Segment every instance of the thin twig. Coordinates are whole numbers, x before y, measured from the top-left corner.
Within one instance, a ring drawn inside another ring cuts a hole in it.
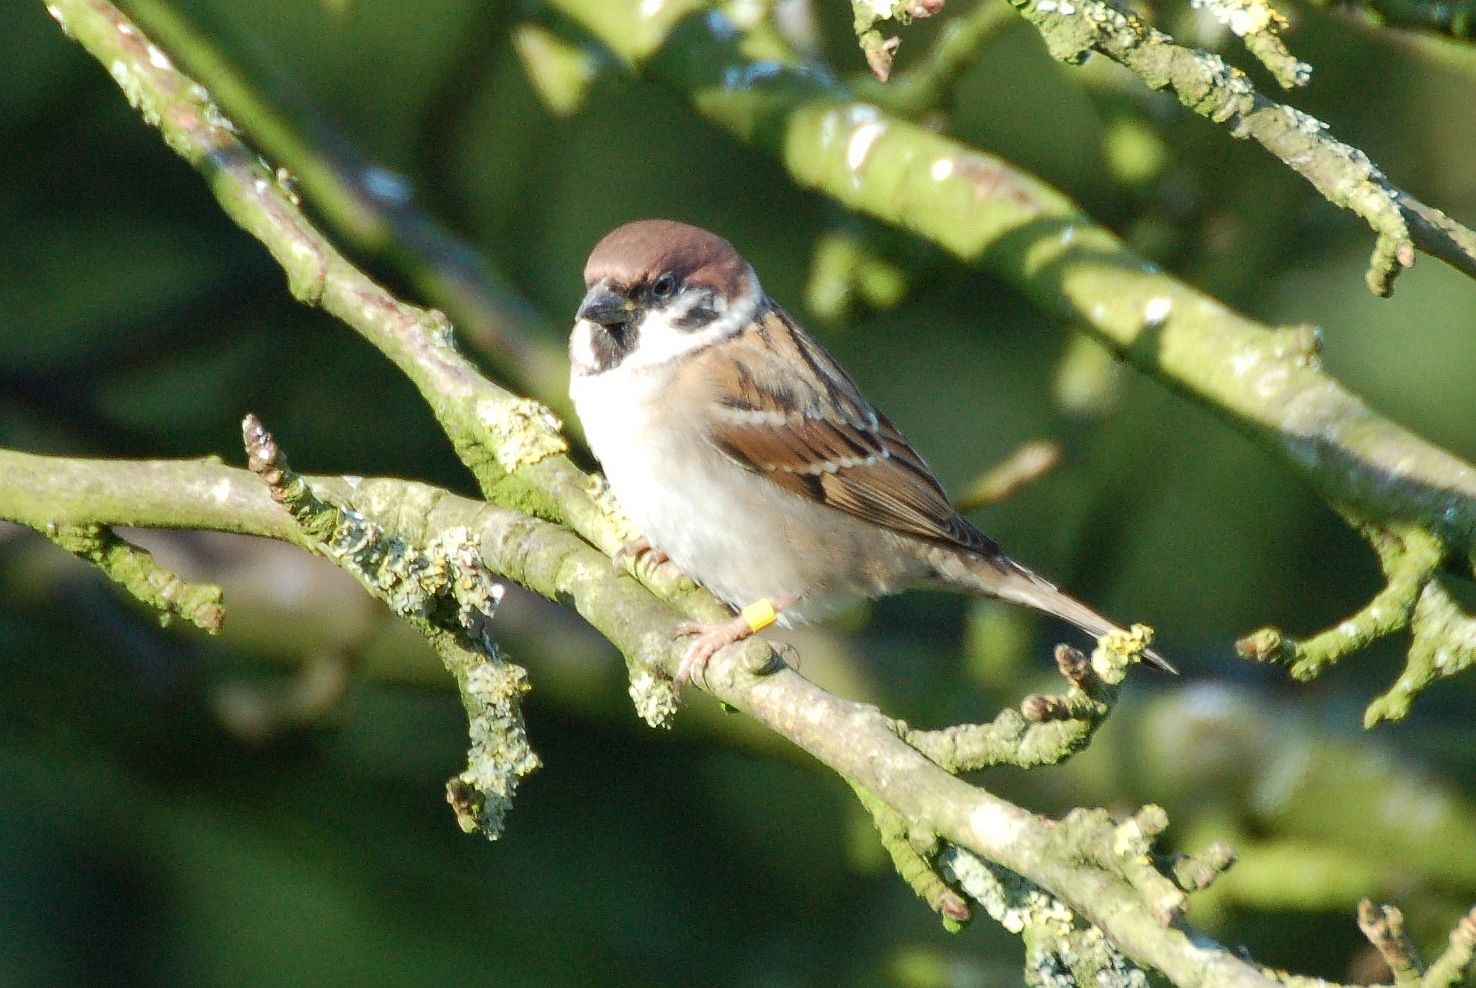
[[[741,709],[874,795],[903,818],[1016,873],[1060,899],[1134,962],[1160,970],[1177,984],[1270,988],[1274,984],[1228,950],[1182,926],[1164,924],[1166,898],[1175,887],[1166,876],[1152,881],[1144,849],[1161,827],[1148,816],[1117,824],[1100,811],[1078,815],[1069,826],[1044,819],[949,774],[896,736],[894,723],[873,707],[834,697],[787,667],[775,668],[768,645],[753,639],[717,653],[705,678],[715,696],[732,708]],[[503,507],[462,498],[427,485],[391,479],[305,478],[316,495],[358,512],[391,536],[422,545],[438,534],[461,526],[474,536],[487,568],[549,599],[570,604],[625,654],[633,678],[669,682],[685,651],[681,613],[609,566],[607,559],[564,528]],[[314,545],[254,474],[209,462],[133,463],[44,457],[0,450],[0,516],[35,526],[47,517],[64,524],[129,524],[140,527],[188,527],[260,534],[307,546]]]
[[[1256,90],[1247,76],[1212,53],[1185,47],[1149,25],[1129,9],[1107,0],[1010,0],[1041,33],[1054,57],[1076,64],[1095,51],[1132,70],[1152,88],[1168,91],[1191,110],[1226,127],[1233,136],[1254,139],[1313,185],[1328,200],[1361,216],[1378,236],[1367,276],[1368,285],[1376,294],[1389,295],[1396,275],[1413,264],[1417,248],[1476,278],[1476,233],[1394,185],[1364,153],[1334,138],[1325,124],[1294,108],[1266,98]]]
[[[511,384],[567,416],[567,362],[561,346],[550,344],[531,304],[521,300],[480,254],[460,241],[418,204],[410,181],[366,160],[343,135],[316,118],[294,122],[284,110],[262,97],[260,85],[249,82],[219,49],[192,27],[177,9],[159,0],[129,0],[122,6],[146,32],[207,89],[225,114],[249,137],[255,149],[280,169],[282,182],[304,194],[338,241],[358,252],[389,259],[424,298],[441,307],[455,320],[459,334]],[[277,93],[291,88],[278,83]]]
[[[743,32],[716,13],[685,17],[682,6],[668,3],[655,18],[644,19],[635,0],[549,0],[647,77],[689,97],[697,110],[741,138],[771,150],[799,185],[823,192],[850,208],[917,234],[1014,285],[1065,324],[1081,327],[1138,369],[1213,410],[1239,429],[1284,457],[1337,509],[1377,525],[1416,527],[1445,546],[1445,560],[1467,570],[1476,547],[1476,468],[1375,413],[1322,369],[1320,332],[1311,327],[1272,328],[1237,313],[1137,256],[1056,190],[1008,163],[860,101],[820,68],[751,58]],[[1319,128],[1277,108],[1255,118],[1283,137],[1289,156],[1306,152],[1353,185],[1339,186],[1390,227],[1385,245],[1394,265],[1409,257],[1394,229],[1406,224],[1415,239],[1447,221],[1372,177],[1356,154],[1340,158]],[[1258,106],[1242,78],[1216,59],[1180,48],[1136,21],[1124,20],[1122,45],[1162,68],[1162,84],[1183,82],[1181,96],[1194,96],[1188,80],[1201,78],[1203,99],[1241,115]],[[1076,27],[1068,50],[1087,53],[1102,27],[1072,1],[1052,10],[1030,9]],[[1447,228],[1455,260],[1476,270],[1476,251],[1463,228]],[[1114,23],[1121,15],[1099,5],[1091,9]],[[1409,697],[1379,713],[1397,718]],[[1174,75],[1181,59],[1190,59],[1185,76]]]

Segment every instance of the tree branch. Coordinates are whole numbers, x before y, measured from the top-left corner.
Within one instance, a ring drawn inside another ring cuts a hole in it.
[[[486,491],[489,504],[458,498],[426,485],[388,480],[306,480],[288,473],[266,438],[253,432],[248,448],[261,479],[214,463],[120,464],[0,453],[5,478],[0,513],[35,527],[128,524],[144,527],[195,527],[268,535],[350,559],[368,586],[406,604],[401,613],[437,615],[439,605],[417,597],[408,580],[425,589],[426,568],[413,550],[463,528],[485,567],[581,612],[626,655],[638,708],[654,723],[669,715],[674,699],[669,682],[685,649],[679,629],[683,613],[610,566],[605,555],[562,526],[567,523],[607,551],[619,542],[619,527],[585,477],[558,454],[558,436],[538,406],[514,398],[479,377],[453,350],[445,317],[404,306],[347,264],[307,223],[240,146],[203,91],[173,71],[168,59],[103,0],[56,0],[48,9],[110,68],[129,98],[184,156],[206,172],[227,211],[275,251],[297,295],[341,316],[389,355],[419,386]],[[912,832],[933,833],[1014,873],[1055,897],[1133,963],[1158,969],[1178,985],[1266,986],[1274,982],[1235,955],[1182,925],[1182,885],[1161,872],[1150,853],[1168,818],[1154,806],[1121,823],[1099,810],[1074,812],[1059,823],[1037,816],[950,775],[896,735],[896,725],[874,708],[836,698],[784,666],[761,640],[724,648],[707,666],[702,684],[722,702],[752,715],[884,803]],[[1095,671],[1110,683],[1120,679],[1121,667],[1106,662]],[[693,594],[680,600],[690,612],[712,599]],[[449,797],[464,812],[466,792],[453,787]],[[462,677],[463,697],[477,693]]]
[[[917,731],[898,721],[898,733],[905,741],[950,773],[971,772],[1003,764],[1026,768],[1059,763],[1084,748],[1117,701],[1120,678],[1110,681],[1097,673],[1082,652],[1063,644],[1056,647],[1055,656],[1059,670],[1070,686],[1066,694],[1057,696],[1035,695],[1024,698],[1018,711],[1009,707],[988,724],[960,725],[936,731]],[[1104,654],[1099,659],[1109,663],[1113,660]]]
[[[97,567],[139,600],[159,610],[161,623],[168,625],[174,616],[181,616],[211,634],[218,632],[224,617],[219,586],[186,582],[156,563],[150,553],[126,541],[107,526],[88,524],[78,526],[49,523],[42,527],[43,534],[63,548]]]
[[[1212,53],[1187,48],[1143,22],[1136,14],[1107,0],[1086,0],[1064,4],[1051,0],[1012,0],[1021,14],[1040,31],[1053,56],[1076,65],[1093,50],[1127,67],[1154,89],[1168,90],[1188,109],[1226,126],[1235,137],[1252,138],[1308,181],[1331,202],[1362,217],[1378,236],[1367,278],[1370,289],[1387,296],[1399,271],[1413,265],[1415,247],[1476,278],[1476,233],[1395,186],[1362,152],[1333,138],[1325,124],[1292,107],[1269,100],[1256,90],[1247,76]]]
[[[559,421],[540,404],[514,395],[484,378],[456,349],[452,325],[442,313],[404,304],[349,263],[303,216],[293,196],[237,137],[234,125],[220,113],[209,93],[178,70],[169,58],[107,0],[51,0],[46,8],[62,27],[104,65],[148,123],[159,128],[167,144],[204,175],[226,214],[267,247],[286,272],[293,296],[341,319],[388,357],[415,384],[488,499],[567,525],[604,552],[613,553],[633,536],[607,495],[565,456]],[[653,589],[680,604],[694,618],[709,620],[727,613],[708,593],[657,573],[651,577]]]
[[[952,776],[897,736],[895,723],[872,707],[834,697],[780,663],[765,642],[752,640],[722,650],[709,665],[703,685],[727,705],[745,711],[881,801],[912,830],[936,834],[1018,874],[1061,900],[1137,964],[1157,968],[1180,985],[1270,986],[1248,963],[1186,928],[1164,924],[1171,883],[1151,869],[1146,846],[1162,824],[1132,820],[1117,826],[1101,811],[1079,813],[1061,824],[1032,814]],[[607,558],[562,527],[500,506],[461,498],[428,485],[395,479],[305,478],[316,497],[353,511],[405,545],[425,545],[449,530],[466,529],[487,568],[541,595],[573,607],[621,650],[648,711],[663,701],[658,684],[668,684],[686,648],[678,629],[685,615],[610,566]],[[29,525],[126,524],[137,527],[212,529],[273,537],[306,547],[319,544],[273,500],[267,484],[246,471],[206,461],[139,463],[57,458],[0,451],[0,516]]]
[[[439,304],[455,319],[458,330],[504,379],[566,415],[571,409],[567,396],[567,362],[562,347],[543,342],[544,330],[530,305],[517,297],[480,255],[456,238],[417,204],[408,180],[362,160],[344,135],[328,132],[328,124],[314,120],[313,141],[301,132],[307,128],[291,120],[282,108],[271,105],[216,47],[192,27],[179,12],[160,0],[129,0],[123,5],[137,24],[204,86],[227,116],[249,136],[256,150],[278,167],[285,191],[301,189],[338,241],[363,254],[389,258],[422,296]]]
[[[793,60],[774,37],[747,37],[717,12],[693,13],[691,3],[669,2],[644,19],[635,0],[550,0],[646,77],[688,97],[699,112],[741,138],[774,152],[797,184],[820,191],[851,208],[920,235],[1015,286],[1064,323],[1082,327],[1138,369],[1211,409],[1236,428],[1282,456],[1336,508],[1383,528],[1416,527],[1440,545],[1441,562],[1469,572],[1476,545],[1476,468],[1370,410],[1320,367],[1321,334],[1310,327],[1273,328],[1249,319],[1144,261],[1045,183],[996,158],[858,101],[826,73]],[[1312,148],[1319,162],[1330,152],[1314,135],[1294,128],[1285,132],[1289,154]],[[1177,65],[1166,39],[1149,47]],[[1376,198],[1385,192],[1375,183],[1358,195]],[[1397,704],[1378,715],[1399,716]]]
[[[902,116],[914,119],[927,112],[939,109],[949,100],[959,79],[973,64],[984,49],[1017,23],[1010,6],[1003,0],[981,0],[972,11],[949,19],[942,26],[925,58],[906,71],[883,82],[869,76],[857,78],[852,83],[857,95]]]

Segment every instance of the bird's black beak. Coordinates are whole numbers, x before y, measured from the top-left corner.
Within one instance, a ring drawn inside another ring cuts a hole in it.
[[[583,300],[577,314],[577,318],[588,320],[608,328],[630,322],[634,314],[635,304],[628,296],[611,290],[606,282],[602,281],[591,288]]]

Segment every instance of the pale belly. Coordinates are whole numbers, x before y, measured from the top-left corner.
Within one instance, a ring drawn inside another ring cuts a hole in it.
[[[924,567],[902,547],[900,537],[782,489],[766,478],[742,467],[709,444],[690,421],[673,414],[664,402],[631,402],[625,388],[620,402],[598,377],[570,388],[588,439],[623,510],[652,545],[664,552],[686,573],[733,607],[742,607],[764,598],[775,602],[796,601],[780,618],[781,625],[803,622],[856,599],[884,595],[917,581]]]

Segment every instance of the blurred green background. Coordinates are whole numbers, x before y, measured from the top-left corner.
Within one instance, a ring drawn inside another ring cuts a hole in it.
[[[674,733],[651,733],[630,712],[618,656],[567,612],[515,595],[502,618],[506,647],[532,671],[528,729],[546,764],[521,790],[507,837],[494,845],[459,833],[442,793],[463,756],[465,717],[436,661],[334,570],[289,549],[222,537],[155,534],[146,543],[184,574],[225,584],[230,617],[220,640],[166,629],[50,544],[8,528],[0,533],[0,972],[2,985],[883,985],[969,988],[1019,984],[1020,945],[984,919],[952,938],[894,875],[844,785],[744,722],[694,698]],[[1179,396],[1117,367],[999,283],[793,187],[775,162],[701,121],[683,101],[586,52],[598,74],[574,113],[550,112],[511,39],[530,22],[577,47],[584,40],[537,5],[458,0],[176,0],[171,4],[318,147],[373,168],[484,257],[529,308],[525,331],[555,352],[581,293],[580,271],[591,244],[617,223],[654,214],[718,229],[753,261],[770,292],[813,327],[957,492],[1029,439],[1057,442],[1064,457],[1051,474],[973,516],[1013,554],[1114,616],[1152,623],[1183,680],[1134,675],[1122,706],[1088,753],[1064,767],[983,780],[1033,810],[1165,804],[1178,847],[1229,838],[1245,860],[1193,908],[1192,919],[1266,963],[1342,980],[1380,976],[1352,918],[1360,895],[1397,899],[1428,948],[1476,898],[1476,676],[1435,685],[1405,724],[1362,734],[1360,709],[1397,675],[1404,641],[1389,641],[1307,686],[1234,657],[1233,639],[1265,623],[1303,635],[1342,618],[1379,587],[1375,557],[1286,466]],[[304,471],[412,476],[470,494],[473,486],[411,386],[351,331],[291,301],[282,275],[36,2],[6,0],[0,17],[0,443],[30,452],[115,457],[241,457],[239,418],[257,411]],[[936,124],[1057,184],[1152,260],[1268,323],[1320,325],[1329,369],[1391,417],[1468,458],[1476,457],[1476,285],[1426,258],[1382,301],[1362,287],[1370,235],[1279,164],[1099,60],[1065,69],[1021,21],[981,51]],[[1356,18],[1295,4],[1289,47],[1316,67],[1311,87],[1291,96],[1418,196],[1470,224],[1476,210],[1476,49],[1369,28]],[[913,593],[795,638],[807,674],[923,727],[982,718],[1051,683],[1049,649],[1065,632],[1014,610]],[[814,56],[845,76],[864,69],[842,0],[785,0],[786,17],[810,10]],[[1173,0],[1148,10],[1160,27],[1246,67],[1268,93],[1276,88],[1211,22]],[[426,302],[392,252],[359,257],[396,290]],[[974,9],[957,0],[945,16],[906,31],[898,71],[923,54],[939,20]],[[826,255],[861,256],[862,269],[826,267]]]

